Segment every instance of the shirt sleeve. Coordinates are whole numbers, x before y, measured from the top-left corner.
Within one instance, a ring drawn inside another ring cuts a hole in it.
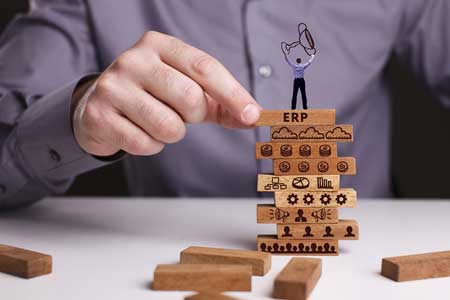
[[[395,47],[395,53],[398,54],[399,60],[409,65],[412,70],[418,78],[422,80],[438,100],[447,107],[450,108],[450,57],[449,53],[450,45],[450,21],[448,14],[450,11],[450,1],[446,0],[436,0],[432,1],[418,0],[412,1],[405,1],[405,10],[402,17],[400,29],[398,33],[398,41]]]
[[[32,203],[50,194],[65,193],[76,175],[109,163],[95,158],[82,150],[77,143],[72,132],[70,108],[72,95],[79,80],[87,74],[99,71],[95,51],[89,30],[84,2],[72,0],[62,1],[36,1],[32,11],[15,19],[6,30],[0,40],[0,209],[9,208]]]

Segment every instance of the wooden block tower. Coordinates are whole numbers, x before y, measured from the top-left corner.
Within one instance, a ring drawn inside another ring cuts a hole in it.
[[[354,175],[356,171],[355,159],[351,157],[337,157],[337,142],[353,142],[353,125],[335,125],[335,110],[267,110],[262,112],[257,126],[271,126],[271,141],[256,144],[256,159],[273,159],[273,174],[259,174],[257,188],[258,192],[274,192],[275,198],[274,205],[261,204],[257,206],[257,223],[277,223],[277,235],[257,235],[257,250],[275,254],[298,255],[339,255],[338,240],[358,240],[359,230],[358,223],[354,220],[339,220],[338,211],[340,207],[348,207],[352,208],[356,206],[356,190],[349,188],[340,188],[340,175]]]

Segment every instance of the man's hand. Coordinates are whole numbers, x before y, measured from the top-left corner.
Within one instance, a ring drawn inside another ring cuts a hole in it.
[[[175,143],[184,137],[186,131],[185,123],[213,122],[228,128],[246,128],[255,123],[259,117],[260,107],[252,97],[237,81],[224,66],[211,56],[173,37],[155,32],[148,32],[131,48],[120,55],[100,76],[90,87],[79,87],[88,90],[80,97],[74,96],[73,123],[75,137],[80,146],[89,153],[100,156],[109,156],[120,150],[136,155],[150,155],[160,152],[166,143]]]

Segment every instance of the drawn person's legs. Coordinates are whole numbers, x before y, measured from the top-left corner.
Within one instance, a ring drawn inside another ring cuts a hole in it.
[[[301,91],[302,99],[303,109],[307,110],[307,98],[306,93],[305,82],[304,78],[299,78],[299,86]]]
[[[293,84],[293,91],[291,108],[292,110],[296,109],[297,99],[298,90],[300,87],[300,78],[295,78]]]

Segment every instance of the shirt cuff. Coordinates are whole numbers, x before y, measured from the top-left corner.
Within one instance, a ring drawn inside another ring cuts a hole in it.
[[[117,160],[101,160],[96,158],[83,150],[78,144],[73,134],[71,118],[71,102],[73,93],[77,85],[86,78],[86,76],[79,80],[75,81],[49,94],[38,100],[25,111],[18,122],[17,133],[17,148],[25,166],[32,176],[39,178],[45,178],[54,181],[66,179],[108,164]]]

